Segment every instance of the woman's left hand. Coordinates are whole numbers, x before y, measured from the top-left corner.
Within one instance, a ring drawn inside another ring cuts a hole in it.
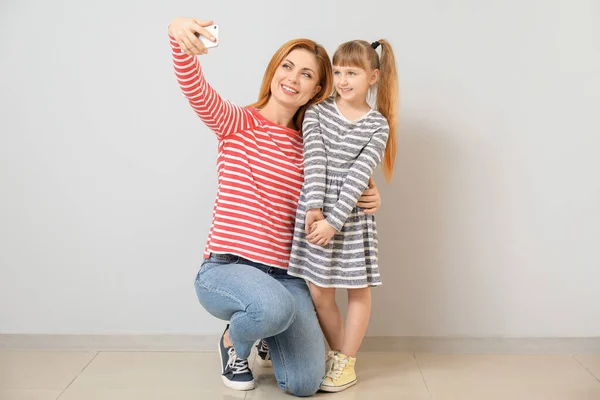
[[[382,202],[380,193],[373,179],[371,177],[369,180],[368,187],[363,193],[359,199],[356,206],[362,208],[365,214],[374,214],[378,211],[380,207]]]

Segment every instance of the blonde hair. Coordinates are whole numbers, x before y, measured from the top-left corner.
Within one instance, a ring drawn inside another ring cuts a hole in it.
[[[326,99],[330,94],[332,90],[332,71],[330,59],[324,47],[309,39],[293,39],[282,45],[275,53],[272,57],[265,71],[259,93],[258,100],[249,106],[260,109],[264,107],[268,102],[271,96],[271,83],[277,69],[286,56],[295,49],[304,49],[314,54],[317,61],[318,67],[317,73],[321,90],[306,104],[300,107],[294,116],[292,120],[297,130],[301,129],[304,116],[306,110],[310,105],[318,103]]]
[[[377,41],[381,46],[381,57],[369,42],[361,40],[355,40],[344,43],[338,47],[333,57],[333,66],[349,66],[358,67],[367,71],[380,70],[380,76],[377,86],[376,108],[387,119],[389,126],[389,134],[382,166],[385,178],[389,182],[392,176],[396,154],[396,140],[399,94],[397,73],[394,54],[391,46],[387,40],[381,39]]]

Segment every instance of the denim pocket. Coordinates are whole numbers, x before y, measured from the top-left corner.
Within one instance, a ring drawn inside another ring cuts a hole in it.
[[[228,254],[218,254],[212,253],[209,258],[204,259],[201,265],[199,273],[200,274],[212,268],[220,265],[233,264],[237,264],[239,261],[239,256]]]
[[[235,264],[239,262],[240,257],[236,255],[228,254],[223,254],[211,253],[210,257],[205,260],[212,263],[223,264]]]

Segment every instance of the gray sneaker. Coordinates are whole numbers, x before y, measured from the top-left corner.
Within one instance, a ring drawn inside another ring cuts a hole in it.
[[[261,339],[256,346],[257,350],[258,357],[257,360],[259,366],[264,367],[272,367],[272,362],[268,346],[265,340]]]
[[[249,368],[247,359],[243,359],[238,357],[234,348],[232,347],[225,347],[224,342],[224,336],[229,328],[228,324],[219,342],[218,349],[221,360],[222,372],[222,380],[225,385],[226,386],[232,389],[242,391],[250,390],[255,388],[255,383],[253,375]]]

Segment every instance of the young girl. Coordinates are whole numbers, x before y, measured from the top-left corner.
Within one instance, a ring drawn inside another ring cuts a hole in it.
[[[331,350],[328,355],[327,372],[320,389],[329,392],[342,391],[356,383],[355,356],[366,331],[370,315],[371,299],[370,287],[381,284],[377,256],[378,240],[374,216],[366,214],[356,204],[376,166],[381,162],[386,179],[390,180],[395,160],[396,142],[395,136],[398,95],[398,87],[394,55],[388,41],[382,40],[371,43],[356,40],[342,44],[336,51],[333,58],[334,96],[307,109],[303,124],[305,167],[305,178],[298,208],[288,274],[307,279],[321,326]],[[348,288],[348,311],[345,329],[335,299],[335,288]],[[376,110],[371,108],[367,102],[368,94],[377,85]],[[375,50],[381,46],[381,57]]]

